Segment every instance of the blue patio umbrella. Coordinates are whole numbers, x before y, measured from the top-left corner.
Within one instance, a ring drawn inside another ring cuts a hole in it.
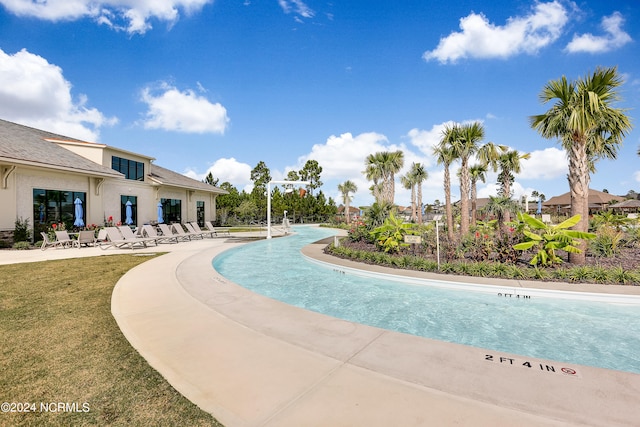
[[[157,206],[157,222],[159,223],[163,223],[163,209],[162,204],[160,201]]]
[[[126,215],[125,222],[128,226],[129,225],[133,223],[132,216],[132,203],[129,201],[127,201],[126,204]]]
[[[537,213],[536,211],[537,214],[541,214],[542,205],[542,201],[540,198],[538,201]]]
[[[84,227],[83,214],[82,201],[78,198],[76,198],[74,202],[75,206],[75,215],[74,226],[77,227]]]

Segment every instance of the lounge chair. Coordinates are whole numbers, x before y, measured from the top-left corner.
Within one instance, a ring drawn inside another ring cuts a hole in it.
[[[184,238],[188,238],[190,241],[192,237],[198,237],[203,238],[203,236],[198,236],[189,232],[186,232],[180,223],[175,223],[171,225],[174,232],[174,233]]]
[[[196,231],[194,227],[189,223],[185,223],[184,226],[187,230],[187,233],[195,237],[197,237],[203,239],[204,239],[204,236],[205,232],[199,231],[201,232]]]
[[[212,239],[216,235],[215,231],[203,230],[200,227],[197,223],[198,222],[191,222],[190,224],[196,232],[201,234],[204,235],[209,235]]]
[[[182,240],[184,241],[191,240],[189,236],[185,234],[183,235],[178,234],[173,232],[171,228],[166,224],[158,224],[162,233],[162,237],[175,237],[177,241]]]
[[[61,246],[66,248],[67,247],[79,246],[78,242],[70,237],[67,231],[65,230],[61,230],[59,231],[55,231],[56,237],[56,243],[57,243]]]
[[[118,228],[122,235],[124,240],[143,243],[146,248],[146,245],[152,242],[157,246],[157,240],[152,237],[147,237],[147,238],[136,236],[132,230],[129,226],[119,226]]]
[[[163,235],[159,235],[154,227],[148,224],[142,225],[142,233],[143,237],[154,238],[156,239],[156,242],[160,243],[167,242],[171,243],[173,242],[178,243],[178,236],[173,235],[167,236]]]
[[[210,221],[205,221],[205,225],[209,231],[212,231],[216,236],[225,235],[230,236],[230,228],[226,227],[214,227]]]
[[[78,239],[77,238],[78,248],[79,248],[83,245],[90,246],[88,245],[95,246],[96,241],[95,232],[91,230],[85,230],[79,232]]]
[[[45,250],[48,247],[57,247],[62,246],[56,241],[51,241],[49,238],[48,234],[44,232],[40,233],[43,239],[42,245],[41,246],[41,250]]]
[[[107,227],[103,230],[105,230],[107,240],[98,243],[101,249],[106,249],[110,247],[123,248],[127,247],[133,250],[136,247],[146,247],[146,243],[144,241],[130,240],[125,239],[122,235],[119,229],[115,227]]]

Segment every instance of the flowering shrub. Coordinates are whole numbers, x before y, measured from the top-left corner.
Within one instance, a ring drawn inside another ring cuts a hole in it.
[[[363,241],[368,242],[372,241],[369,234],[369,231],[363,222],[354,223],[348,231],[348,237],[351,241],[356,242]]]

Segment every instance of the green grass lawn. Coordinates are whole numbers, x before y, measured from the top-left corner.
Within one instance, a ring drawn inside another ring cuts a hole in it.
[[[41,425],[71,426],[85,425],[158,426],[221,426],[215,419],[182,396],[132,348],[119,329],[110,311],[111,296],[114,285],[125,272],[150,258],[126,254],[0,266],[0,402],[15,402],[13,409],[23,409],[25,403],[36,404],[29,407],[30,413],[4,412],[0,412],[0,426]],[[57,412],[43,412],[47,408],[55,408]],[[63,403],[62,410],[58,410],[58,401]]]

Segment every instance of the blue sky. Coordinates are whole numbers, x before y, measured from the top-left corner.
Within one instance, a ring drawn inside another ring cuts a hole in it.
[[[640,5],[637,0],[603,1],[469,1],[449,2],[418,0],[389,1],[251,0],[0,0],[0,118],[153,156],[157,164],[201,180],[210,170],[217,179],[251,190],[250,171],[260,160],[266,163],[275,179],[282,179],[290,169],[299,170],[309,158],[323,166],[323,192],[341,202],[336,186],[349,178],[358,185],[353,204],[368,205],[373,200],[362,172],[366,155],[379,151],[403,149],[406,169],[413,161],[425,163],[430,176],[423,186],[424,202],[443,201],[442,172],[430,152],[447,123],[480,120],[485,125],[486,139],[531,154],[513,186],[517,196],[536,190],[550,197],[568,191],[566,157],[557,141],[544,140],[529,126],[528,117],[548,110],[537,98],[545,83],[564,75],[573,80],[601,66],[616,66],[625,80],[619,107],[627,109],[636,128],[628,135],[616,161],[599,161],[591,187],[617,194],[640,190],[640,132],[636,127],[640,104]],[[495,173],[478,189],[481,198],[496,193]],[[410,193],[397,185],[396,204],[409,205]],[[460,195],[454,182],[454,199]]]

